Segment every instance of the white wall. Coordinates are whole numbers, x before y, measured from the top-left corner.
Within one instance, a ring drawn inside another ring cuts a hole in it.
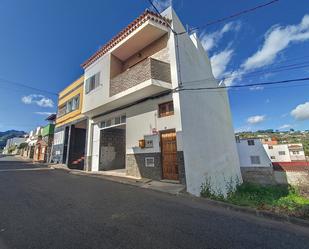
[[[291,162],[290,154],[289,152],[288,145],[286,144],[271,145],[263,144],[265,150],[269,157],[272,162]],[[285,155],[279,155],[279,151],[284,151]],[[275,158],[272,158],[273,157]]]
[[[242,182],[238,156],[234,135],[228,97],[225,90],[218,90],[214,91],[179,91],[179,105],[181,116],[184,155],[186,176],[187,190],[190,193],[199,196],[202,184],[209,179],[213,189],[217,193],[227,194],[228,181],[232,180],[234,187],[237,181]],[[174,44],[178,39],[179,50],[177,51],[175,45],[170,47],[174,50],[169,52],[175,58],[171,58],[172,77],[176,75],[177,79],[181,81],[184,87],[191,88],[203,86],[218,86],[217,82],[213,77],[211,70],[210,62],[207,55],[202,46],[195,36],[190,37],[186,34],[178,36],[177,40],[173,39]],[[173,20],[172,24],[177,33],[185,30],[175,13],[170,7],[163,13]],[[177,70],[177,63],[172,63],[175,59],[178,52],[179,56],[180,75]],[[199,80],[199,82],[190,82]]]
[[[254,145],[248,145],[248,140],[246,139],[242,139],[238,141],[240,142],[236,142],[239,158],[241,168],[242,167],[270,167],[273,165],[272,164],[263,146],[263,145],[259,139],[254,139]],[[252,164],[251,161],[251,156],[259,156],[260,160],[260,164]]]
[[[99,163],[98,159],[99,157],[99,149],[100,129],[98,124],[102,121],[126,114],[126,154],[141,153],[152,153],[161,152],[159,144],[159,134],[154,139],[154,147],[141,149],[139,147],[139,140],[144,138],[145,135],[152,135],[153,127],[158,131],[173,129],[176,129],[177,139],[177,150],[182,152],[182,138],[179,119],[176,113],[170,116],[159,118],[158,115],[158,104],[172,100],[172,95],[168,95],[159,98],[150,100],[119,111],[96,118],[93,125],[92,142],[90,142],[88,146],[92,146],[92,151],[88,151],[88,154],[92,153],[92,171],[97,171]]]

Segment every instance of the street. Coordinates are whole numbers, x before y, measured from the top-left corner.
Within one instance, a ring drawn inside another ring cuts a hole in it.
[[[102,179],[71,174],[61,170],[53,170],[41,165],[34,165],[9,156],[0,158],[0,249],[7,249],[19,248],[24,249],[61,249],[136,248],[266,248],[309,248],[309,232],[306,228],[290,224],[265,219],[208,205],[201,200],[184,196],[174,196]]]

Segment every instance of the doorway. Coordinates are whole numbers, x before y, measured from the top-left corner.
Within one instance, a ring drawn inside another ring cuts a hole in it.
[[[177,151],[176,134],[175,130],[168,130],[170,131],[165,131],[160,133],[161,145],[162,167],[162,171],[163,179],[172,180],[179,180],[179,174],[177,158]]]
[[[120,125],[100,130],[100,135],[99,168],[100,171],[105,171],[116,170],[120,171],[125,169],[126,144],[126,125]]]

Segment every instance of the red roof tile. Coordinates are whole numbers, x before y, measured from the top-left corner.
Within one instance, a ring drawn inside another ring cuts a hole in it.
[[[274,170],[279,171],[300,172],[298,171],[309,171],[309,162],[304,161],[301,161],[297,162],[273,162],[273,166]]]

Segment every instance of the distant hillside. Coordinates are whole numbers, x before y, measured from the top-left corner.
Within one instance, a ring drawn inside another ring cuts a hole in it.
[[[3,132],[0,131],[0,148],[1,148],[5,147],[7,140],[11,138],[16,137],[22,136],[26,134],[24,131],[10,130]]]

